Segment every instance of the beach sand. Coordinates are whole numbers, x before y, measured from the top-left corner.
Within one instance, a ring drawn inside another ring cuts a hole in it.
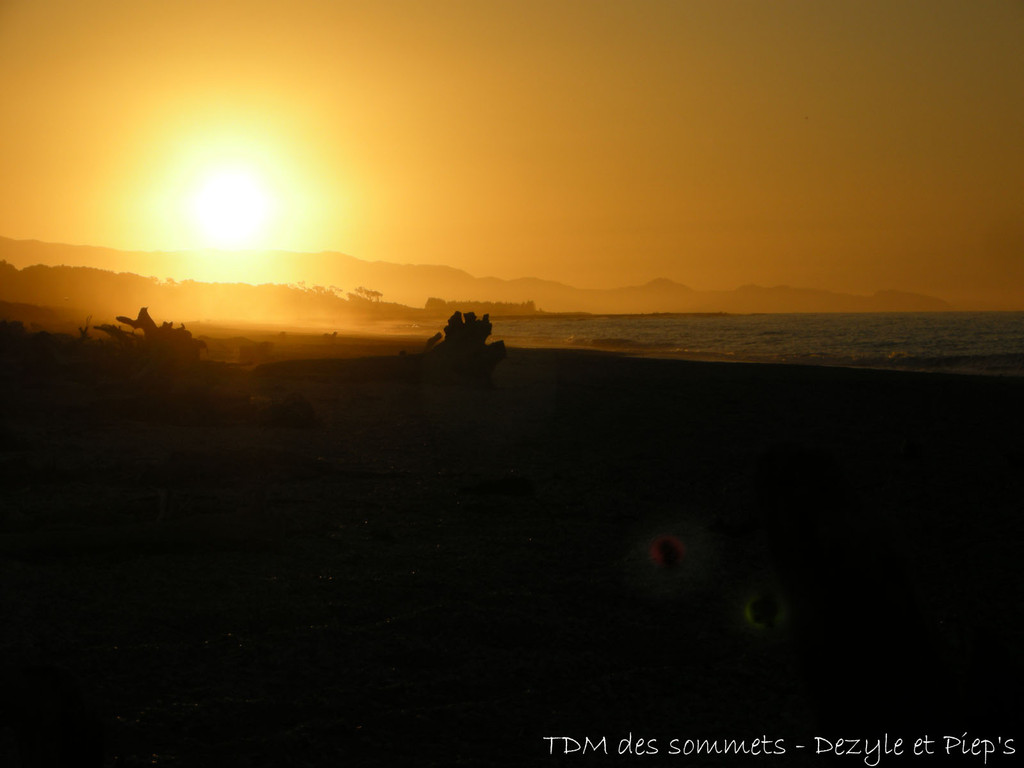
[[[669,753],[694,738],[780,741],[788,754],[772,764],[798,764],[797,744],[812,744],[820,714],[784,614],[773,628],[749,623],[744,613],[751,598],[780,589],[758,514],[757,468],[761,457],[779,443],[795,443],[828,455],[842,471],[834,486],[811,482],[824,519],[843,508],[840,537],[897,553],[920,609],[945,651],[938,677],[977,663],[973,637],[1018,654],[1024,637],[1021,500],[1024,496],[1024,380],[826,368],[650,360],[579,351],[510,349],[488,389],[416,384],[360,362],[218,369],[202,385],[150,402],[129,384],[4,380],[0,496],[0,649],[8,665],[47,663],[72,671],[107,729],[109,766],[527,765],[577,763],[763,764],[753,756],[687,757]],[[289,402],[310,405],[316,422],[249,418],[256,408]],[[678,537],[685,554],[670,567],[651,560],[650,544],[663,533]],[[857,626],[874,626],[870,600],[833,609]],[[599,750],[559,757],[570,743],[550,737],[590,738]],[[836,686],[846,685],[844,656],[859,649],[837,647]],[[892,648],[894,628],[878,624],[878,649]],[[634,752],[658,749],[658,756],[617,755],[627,736]],[[393,340],[376,350],[398,358]],[[986,738],[1012,736],[993,725]]]

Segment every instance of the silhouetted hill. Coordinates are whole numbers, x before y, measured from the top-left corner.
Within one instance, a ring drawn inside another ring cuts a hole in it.
[[[0,319],[15,319],[44,326],[63,325],[74,319],[80,325],[90,315],[95,323],[109,322],[119,314],[134,315],[140,307],[152,307],[158,321],[203,321],[337,327],[360,325],[370,321],[419,319],[425,311],[385,302],[373,301],[350,294],[344,297],[321,287],[309,288],[269,284],[180,282],[86,267],[33,265],[20,270],[0,259]]]
[[[448,266],[402,264],[366,261],[344,254],[328,252],[320,253],[255,252],[230,255],[233,263],[252,263],[245,273],[273,275],[273,282],[323,286],[343,286],[342,294],[363,286],[381,292],[388,301],[419,309],[431,296],[449,302],[498,302],[516,304],[531,302],[540,310],[550,312],[633,313],[676,312],[729,312],[733,313],[794,312],[946,311],[953,308],[944,300],[929,296],[895,291],[880,291],[868,296],[785,286],[765,287],[749,285],[732,291],[699,291],[665,278],[639,285],[612,289],[581,289],[558,282],[533,278],[506,279],[476,276]],[[19,268],[39,264],[91,267],[180,280],[195,278],[205,261],[223,261],[224,254],[213,252],[180,253],[130,252],[84,246],[71,246],[0,238],[0,258]]]

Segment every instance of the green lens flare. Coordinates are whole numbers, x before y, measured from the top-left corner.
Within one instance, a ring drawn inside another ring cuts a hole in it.
[[[760,629],[771,629],[778,625],[782,612],[782,607],[778,600],[772,593],[760,593],[748,601],[745,608],[745,616],[748,623]]]

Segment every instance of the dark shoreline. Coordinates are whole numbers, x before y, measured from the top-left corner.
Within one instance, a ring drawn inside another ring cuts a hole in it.
[[[799,681],[798,664],[785,630],[755,629],[743,619],[745,602],[774,583],[759,527],[755,481],[758,458],[780,442],[810,446],[835,458],[845,482],[820,498],[825,510],[842,498],[858,498],[857,534],[893,545],[907,566],[923,612],[935,626],[966,626],[1015,654],[1024,639],[1022,564],[1024,476],[1024,380],[790,365],[687,362],[581,351],[511,349],[490,390],[367,379],[248,379],[241,368],[219,387],[258,399],[299,392],[313,407],[318,424],[306,428],[165,418],[164,412],[127,409],[130,387],[93,387],[70,381],[3,382],[2,515],[0,519],[0,645],[7,664],[48,663],[73,671],[108,730],[108,765],[287,765],[525,765],[551,761],[545,736],[658,738],[664,759],[669,738],[785,738],[787,745],[814,735],[815,708]],[[676,568],[656,567],[646,549],[663,532],[682,538],[688,554]]]

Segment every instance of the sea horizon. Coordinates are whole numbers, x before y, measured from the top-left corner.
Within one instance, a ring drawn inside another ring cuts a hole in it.
[[[1024,375],[1024,312],[996,311],[950,311],[944,312],[834,313],[675,313],[538,316],[496,318],[494,334],[513,346],[597,349],[641,356],[698,360],[846,366],[995,375]]]

